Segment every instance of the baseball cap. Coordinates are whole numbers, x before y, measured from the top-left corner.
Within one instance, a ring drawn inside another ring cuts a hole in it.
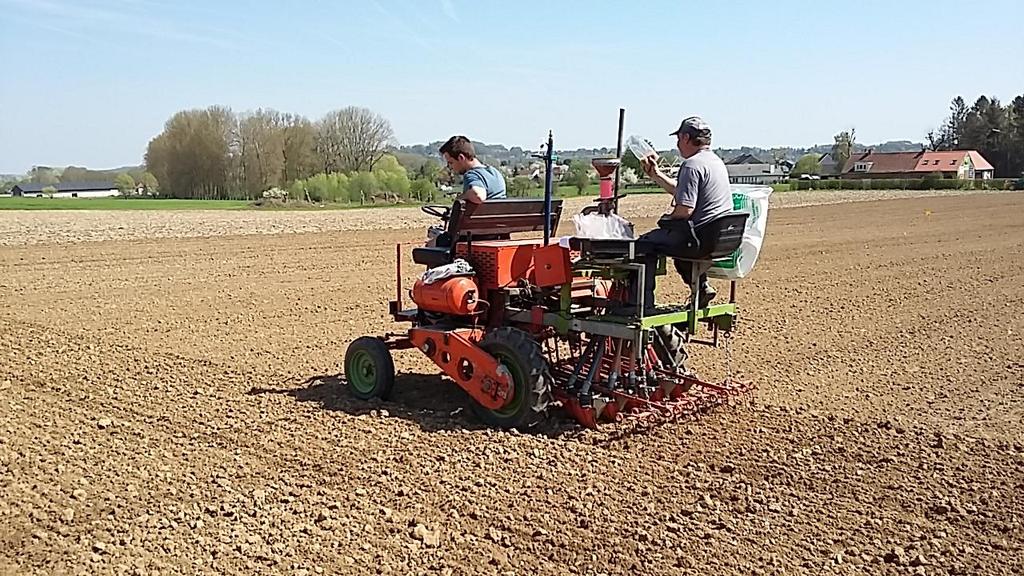
[[[675,136],[681,133],[686,133],[698,136],[709,137],[711,136],[711,128],[703,119],[697,116],[691,116],[682,121],[678,129],[670,134],[671,136]]]

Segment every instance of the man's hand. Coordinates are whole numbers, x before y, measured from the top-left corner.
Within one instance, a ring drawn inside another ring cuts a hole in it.
[[[640,158],[641,167],[647,176],[667,193],[672,194],[675,192],[676,184],[676,180],[669,177],[660,170],[657,164],[658,158],[656,154],[651,154],[641,159]]]
[[[652,154],[640,159],[641,166],[645,174],[650,178],[654,179],[655,175],[658,171],[657,166],[657,155]]]

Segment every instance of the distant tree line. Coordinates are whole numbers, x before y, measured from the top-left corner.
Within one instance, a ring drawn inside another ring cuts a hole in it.
[[[949,114],[940,128],[928,134],[929,147],[933,150],[973,149],[980,152],[993,166],[996,177],[1013,178],[1024,175],[1024,94],[1014,98],[1009,105],[1002,105],[997,98],[981,96],[969,108],[962,97],[958,96],[952,100]]]
[[[264,109],[238,114],[226,107],[214,106],[209,108],[180,111],[167,121],[162,132],[149,142],[145,156],[146,167],[160,181],[160,195],[181,198],[258,198],[271,189],[290,190],[294,195],[351,201],[357,196],[347,188],[353,179],[359,184],[360,197],[370,198],[382,190],[402,196],[410,194],[411,186],[405,170],[395,162],[382,171],[377,166],[396,143],[391,125],[385,118],[365,108],[349,107],[331,111],[315,122],[299,115]]]

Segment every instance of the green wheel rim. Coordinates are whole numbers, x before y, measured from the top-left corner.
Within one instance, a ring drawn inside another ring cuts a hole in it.
[[[351,364],[348,376],[350,385],[361,393],[368,394],[372,392],[377,384],[377,366],[369,352],[364,350],[360,350],[351,356]]]
[[[499,352],[494,354],[500,365],[504,366],[508,370],[511,375],[512,381],[514,388],[514,395],[510,402],[501,408],[491,411],[496,415],[502,417],[509,417],[515,415],[521,407],[526,395],[523,383],[525,380],[518,366],[508,354]]]

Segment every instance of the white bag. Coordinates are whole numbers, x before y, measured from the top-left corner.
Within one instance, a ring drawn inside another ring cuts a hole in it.
[[[474,271],[470,264],[465,259],[457,258],[452,263],[429,269],[425,271],[421,277],[422,281],[426,284],[431,284],[444,279],[456,276],[463,276],[472,274]]]
[[[769,198],[773,191],[771,187],[751,185],[732,185],[733,211],[749,213],[740,247],[728,257],[716,260],[707,273],[709,277],[728,280],[738,280],[747,277],[751,272],[757,259],[765,236],[769,205]]]
[[[594,239],[635,239],[633,226],[629,221],[616,214],[604,215],[597,213],[578,214],[573,217],[576,232],[575,237]]]

